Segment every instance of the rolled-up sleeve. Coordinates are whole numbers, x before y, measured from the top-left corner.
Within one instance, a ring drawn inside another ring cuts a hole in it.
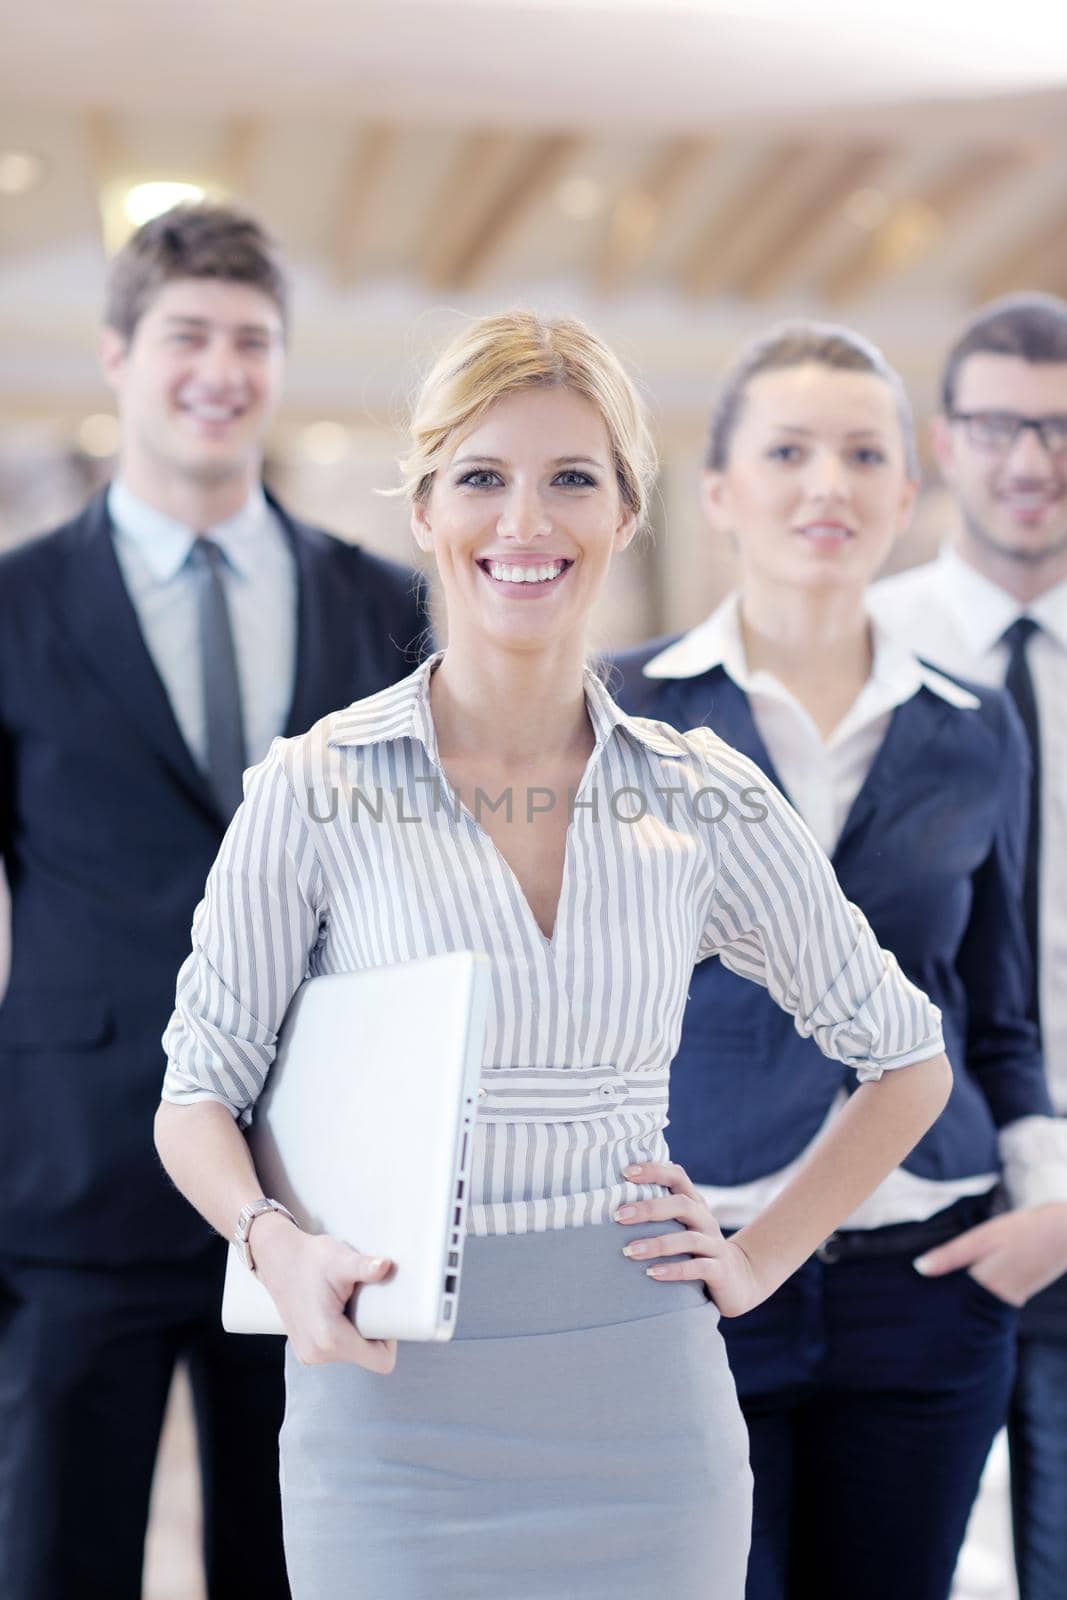
[[[716,953],[727,968],[764,986],[778,1005],[793,1016],[798,1033],[813,1039],[824,1055],[852,1067],[862,1081],[880,1078],[884,1071],[926,1059],[944,1050],[939,1010],[905,977],[893,955],[880,947],[863,913],[845,897],[828,860],[801,818],[755,766],[731,752],[740,770],[739,781],[758,786],[767,816],[749,821],[735,807],[719,831],[719,859],[714,893],[699,952],[700,960]]]
[[[246,775],[245,797],[228,830],[192,922],[192,948],[178,975],[175,1009],[162,1040],[168,1060],[162,1098],[178,1104],[212,1099],[223,1104],[246,1126],[274,1058],[278,1032],[290,1000],[305,977],[325,919],[323,878],[304,818],[283,764],[284,741],[276,741],[266,759]]]

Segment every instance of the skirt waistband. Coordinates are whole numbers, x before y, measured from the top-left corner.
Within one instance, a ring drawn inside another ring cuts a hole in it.
[[[646,1275],[647,1260],[635,1261],[621,1254],[627,1241],[683,1230],[681,1223],[665,1222],[624,1226],[616,1223],[506,1235],[470,1236],[465,1240],[455,1340],[536,1335],[604,1326],[702,1306],[714,1310],[701,1283],[693,1281],[658,1281]]]

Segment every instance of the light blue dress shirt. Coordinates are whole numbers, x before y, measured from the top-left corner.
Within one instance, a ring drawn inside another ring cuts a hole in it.
[[[292,697],[296,663],[298,583],[295,558],[281,525],[258,487],[236,515],[210,528],[192,529],[143,502],[119,479],[111,486],[108,499],[116,556],[148,649],[163,682],[181,732],[198,765],[206,767],[206,735],[198,625],[198,584],[188,560],[195,537],[205,533],[219,545],[224,557],[224,581],[237,662],[248,765],[261,762],[275,736],[283,732]]]

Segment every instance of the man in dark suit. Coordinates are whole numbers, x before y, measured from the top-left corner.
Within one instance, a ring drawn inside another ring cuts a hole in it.
[[[1022,904],[1034,968],[1030,1016],[1040,1027],[1045,1067],[1063,1138],[1067,1135],[1067,300],[1039,293],[1020,293],[983,306],[960,333],[946,357],[932,442],[957,513],[956,535],[934,561],[883,580],[871,594],[875,614],[922,656],[947,670],[1008,690],[1019,711],[1030,749],[1032,775]],[[1067,1580],[1067,1276],[1028,1302],[1021,1316],[1017,1379],[1009,1420],[1015,1552],[1020,1600],[1062,1600]],[[1066,1173],[1062,1143],[1047,1152]]]
[[[149,1493],[164,1405],[176,1359],[186,1358],[194,1392],[204,1488],[205,1554],[211,1600],[288,1596],[281,1545],[276,1443],[283,1403],[280,1341],[223,1335],[218,1312],[225,1247],[165,1180],[153,1150],[152,1125],[164,1064],[160,1043],[197,900],[240,792],[240,770],[261,759],[275,734],[295,735],[331,709],[378,690],[414,669],[425,616],[414,575],[294,520],[260,487],[261,440],[281,392],[287,287],[271,243],[253,220],[222,206],[182,207],[144,226],[113,262],[101,355],[118,403],[122,440],[117,480],[70,523],[0,559],[0,843],[12,896],[12,975],[0,1013],[0,1593],[4,1600],[137,1600]]]

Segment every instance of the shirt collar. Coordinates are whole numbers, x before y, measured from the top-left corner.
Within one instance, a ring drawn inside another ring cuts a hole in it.
[[[698,676],[719,665],[746,694],[767,694],[779,699],[792,698],[770,672],[749,672],[740,622],[740,598],[736,590],[706,619],[646,663],[643,673],[652,678],[685,678]],[[876,619],[872,618],[872,668],[870,678],[838,731],[853,723],[853,712],[865,718],[887,709],[903,703],[924,686],[958,708],[975,709],[980,703],[977,697],[926,665]]]
[[[332,747],[365,746],[408,737],[421,742],[435,763],[440,763],[429,698],[430,677],[445,655],[441,650],[426,659],[411,675],[375,695],[356,702],[335,716],[328,743]],[[618,705],[594,670],[587,667],[584,679],[586,703],[594,733],[596,753],[618,730],[657,754],[676,758],[687,753],[682,736],[664,724],[627,715]]]
[[[952,615],[965,641],[975,655],[985,655],[998,644],[1007,628],[1023,615],[1032,617],[1062,648],[1067,649],[1067,579],[1028,604],[1023,603],[968,563],[953,546],[946,546],[935,562],[938,580],[945,605]]]
[[[946,606],[951,613],[971,653],[982,657],[995,647],[1008,627],[1027,609],[1013,596],[979,572],[961,557],[957,550],[948,545],[936,559],[937,580]]]
[[[739,620],[739,595],[735,592],[728,595],[710,616],[669,645],[644,665],[644,675],[653,678],[687,678],[700,675],[720,665],[741,688],[748,689],[748,672]]]
[[[134,494],[120,477],[108,490],[108,510],[113,526],[121,538],[134,545],[155,579],[162,583],[170,581],[184,566],[196,537],[203,532],[219,545],[229,564],[239,573],[246,574],[252,570],[258,541],[270,516],[270,510],[261,486],[257,485],[237,513],[214,526],[204,529],[194,529],[160,511]]]
[[[1027,608],[1028,614],[1036,620],[1044,630],[1053,636],[1062,649],[1067,650],[1067,580],[1065,580],[1034,600]]]

